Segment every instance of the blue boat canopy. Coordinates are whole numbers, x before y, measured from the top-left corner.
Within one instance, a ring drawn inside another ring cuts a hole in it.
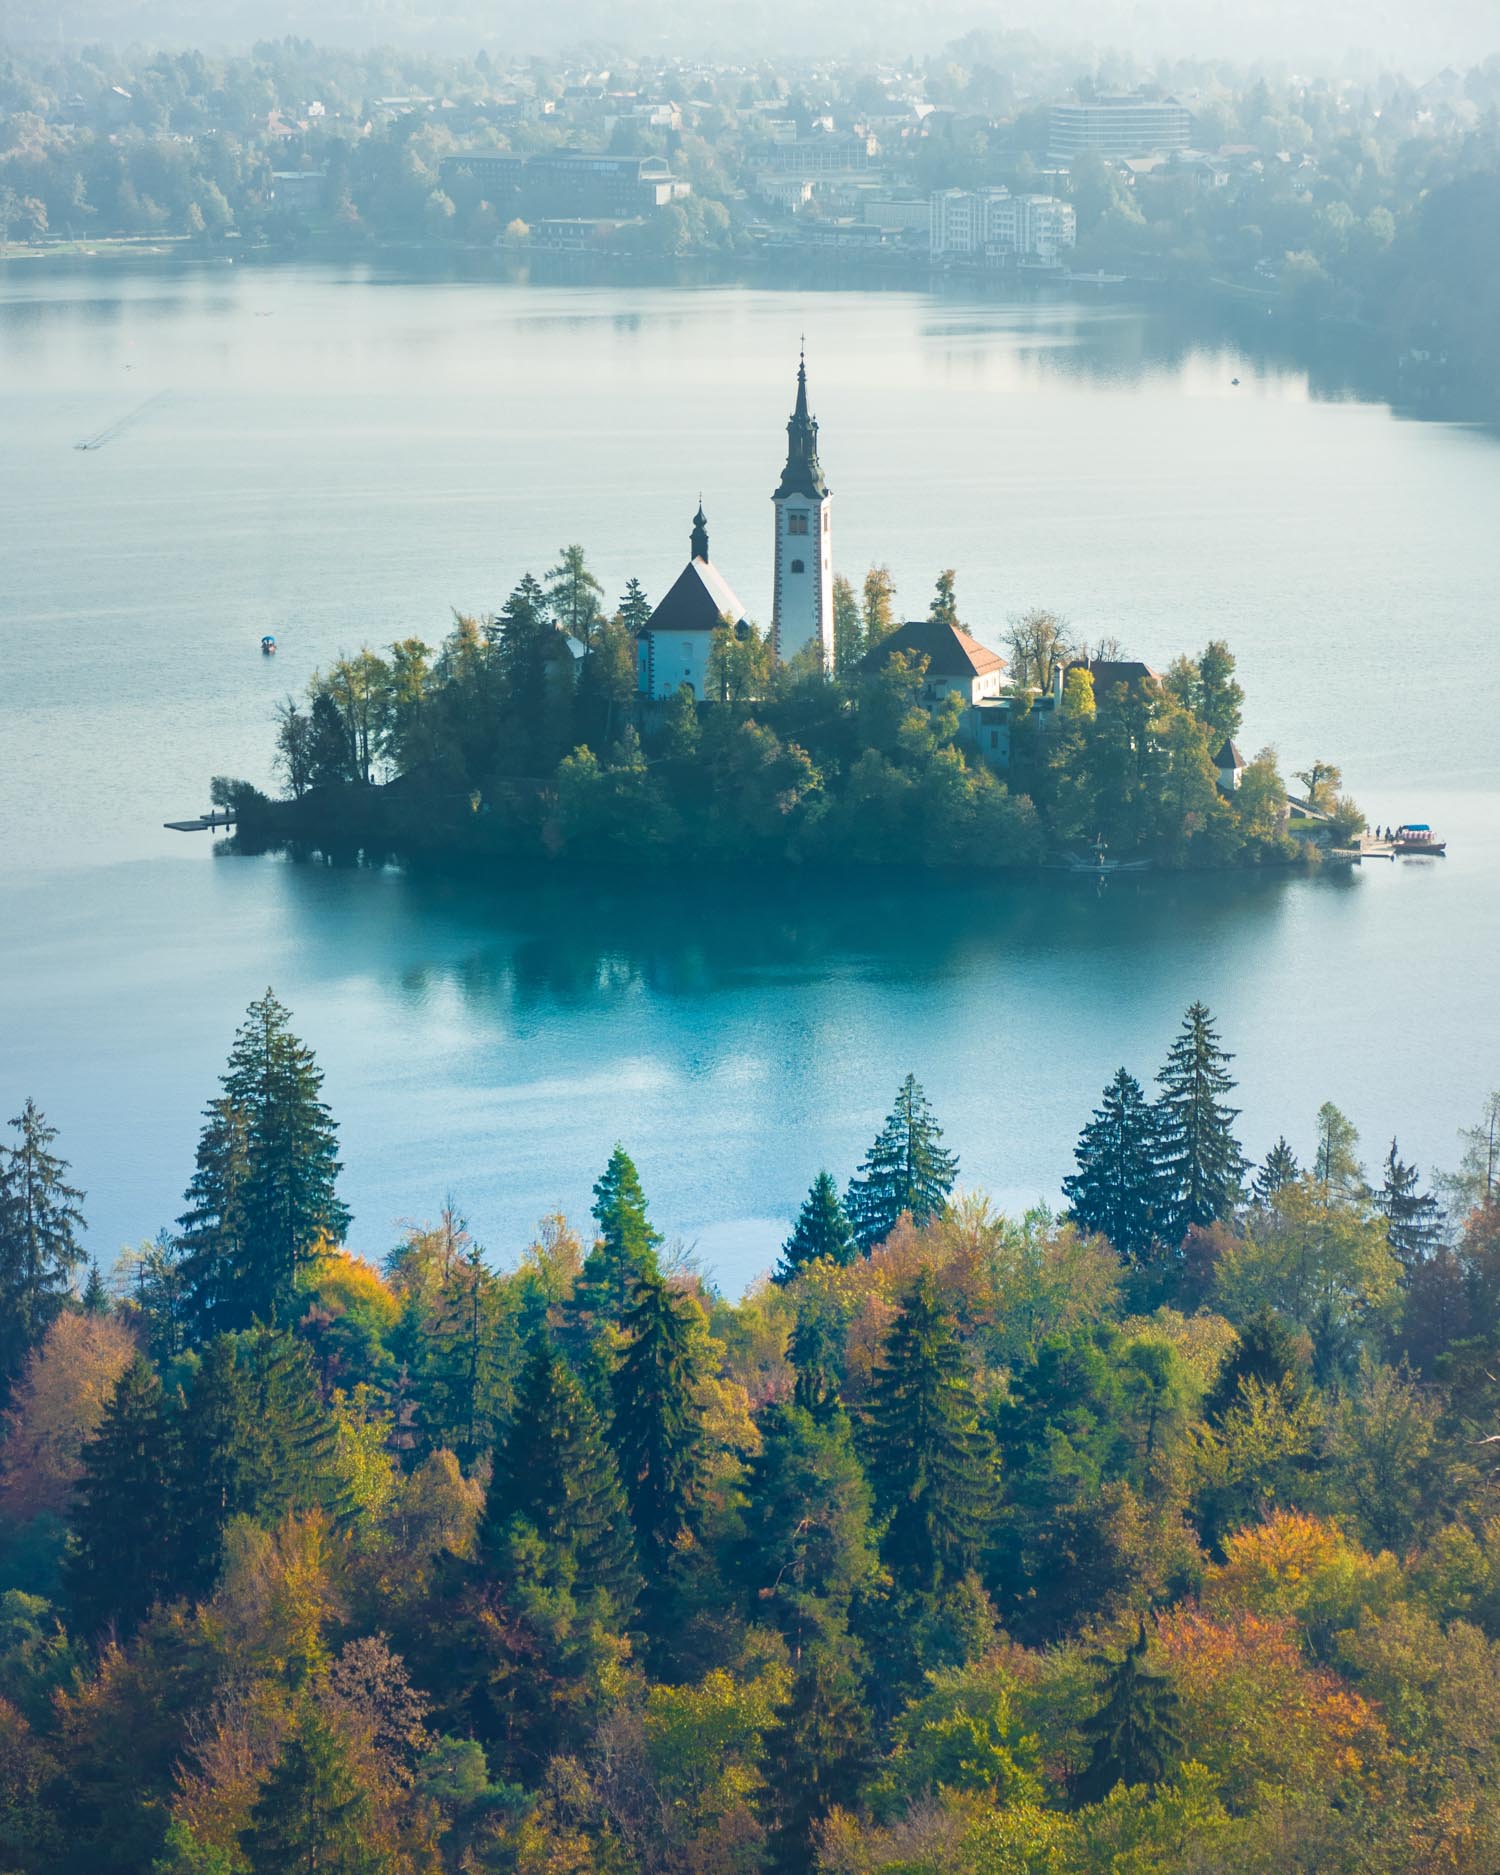
[[[1431,832],[1429,823],[1405,823],[1397,830],[1401,832]]]

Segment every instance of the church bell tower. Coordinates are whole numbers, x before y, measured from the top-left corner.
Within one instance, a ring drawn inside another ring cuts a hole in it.
[[[795,409],[788,423],[788,456],[773,502],[775,511],[775,578],[772,622],[774,654],[782,661],[790,660],[809,645],[817,645],[825,671],[833,665],[833,620],[830,517],[831,498],[818,460],[818,425],[809,413],[804,355],[799,361]]]

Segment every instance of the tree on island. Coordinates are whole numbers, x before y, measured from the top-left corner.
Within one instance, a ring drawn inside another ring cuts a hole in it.
[[[184,1306],[192,1338],[202,1341],[219,1332],[283,1320],[291,1310],[298,1271],[328,1242],[341,1242],[351,1219],[337,1195],[337,1127],[320,1095],[323,1077],[312,1051],[291,1032],[289,1012],[269,989],[249,1010],[231,1051],[219,1098],[210,1103],[181,1227]]]
[[[1008,684],[1015,693],[1034,690],[1046,695],[1053,690],[1055,671],[1074,655],[1070,631],[1066,620],[1045,608],[1033,608],[1012,621],[1007,637],[1009,657]]]
[[[884,566],[872,566],[866,574],[862,588],[861,617],[861,635],[865,651],[872,650],[895,630],[898,622],[895,615],[895,584],[889,569]]]
[[[908,1074],[898,1092],[896,1103],[846,1192],[844,1207],[859,1248],[866,1254],[889,1235],[902,1213],[909,1213],[918,1225],[945,1211],[959,1171],[957,1158],[941,1146],[943,1136],[920,1085]]]
[[[804,1202],[792,1234],[782,1248],[781,1261],[772,1279],[781,1284],[791,1281],[800,1269],[820,1258],[827,1258],[839,1266],[851,1263],[859,1252],[833,1177],[826,1170],[819,1172]]]
[[[560,628],[575,638],[587,648],[591,647],[595,628],[603,622],[603,587],[587,566],[585,549],[575,542],[561,549],[559,563],[548,571],[546,595],[553,616]]]
[[[842,575],[836,575],[833,582],[833,596],[834,674],[843,680],[851,677],[865,649],[864,624],[859,605],[850,582]]]
[[[631,578],[619,603],[618,614],[622,623],[633,637],[649,622],[653,608],[638,578]]]
[[[956,569],[942,570],[937,579],[929,613],[930,620],[958,629],[963,629],[958,613],[956,599]]]
[[[1084,1130],[1074,1151],[1078,1170],[1062,1181],[1072,1220],[1083,1230],[1104,1235],[1125,1262],[1135,1264],[1147,1262],[1156,1234],[1156,1119],[1139,1083],[1122,1066],[1104,1092],[1102,1104]]]
[[[1164,1243],[1175,1248],[1190,1230],[1230,1215],[1240,1200],[1246,1163],[1232,1128],[1239,1111],[1224,1104],[1223,1097],[1236,1086],[1227,1069],[1233,1057],[1221,1048],[1208,1008],[1197,1001],[1186,1012],[1181,1030],[1157,1079],[1161,1090],[1155,1109],[1158,1228]]]

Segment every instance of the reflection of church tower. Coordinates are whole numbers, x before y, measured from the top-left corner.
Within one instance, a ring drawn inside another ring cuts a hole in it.
[[[833,621],[829,490],[825,484],[817,452],[818,426],[808,413],[805,356],[799,363],[796,406],[788,425],[788,459],[774,497],[776,546],[773,616],[773,641],[778,658],[789,660],[808,645],[818,645],[825,668],[831,669],[833,656]]]

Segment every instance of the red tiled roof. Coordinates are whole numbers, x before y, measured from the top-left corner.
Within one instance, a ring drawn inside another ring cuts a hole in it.
[[[912,658],[925,657],[928,661],[928,676],[942,678],[974,678],[1004,667],[1005,660],[997,653],[980,643],[964,630],[930,619],[906,622],[864,655],[863,668],[876,669],[897,652]]]

